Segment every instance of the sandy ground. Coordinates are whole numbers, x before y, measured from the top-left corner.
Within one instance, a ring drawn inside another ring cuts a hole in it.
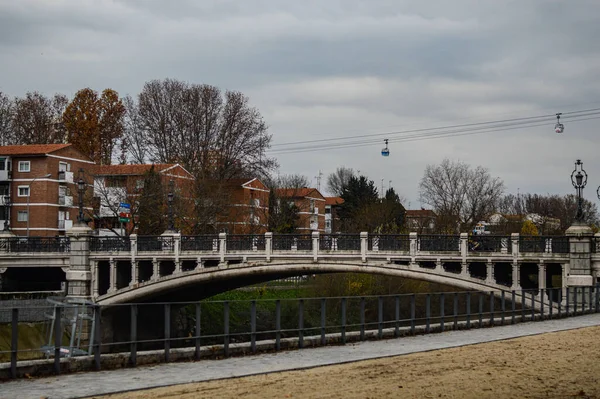
[[[503,341],[332,366],[183,385],[105,396],[114,399],[163,398],[349,398],[557,398],[577,397],[600,398],[600,326],[527,337]]]

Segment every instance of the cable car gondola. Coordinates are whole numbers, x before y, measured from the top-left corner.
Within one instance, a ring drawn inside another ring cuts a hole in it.
[[[563,113],[557,113],[556,115],[557,119],[557,123],[555,125],[555,132],[559,134],[563,133],[564,129],[564,125],[561,123],[560,122],[560,115]]]
[[[388,139],[386,139],[384,140],[386,147],[381,151],[381,155],[385,157],[388,157],[390,152],[389,153],[388,144]]]

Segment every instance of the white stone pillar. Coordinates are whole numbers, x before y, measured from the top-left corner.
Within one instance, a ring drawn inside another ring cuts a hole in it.
[[[223,264],[225,263],[226,245],[226,233],[219,233],[219,239],[220,243],[219,247],[220,259],[220,263]]]
[[[542,260],[541,259],[538,265],[538,287],[540,290],[546,288],[546,266]]]
[[[513,262],[512,269],[512,283],[511,290],[516,291],[520,290],[521,289],[520,282],[520,266],[518,262]]]
[[[318,261],[319,243],[319,232],[317,231],[313,231],[311,236],[312,238],[312,246],[313,258],[313,262],[317,262]]]
[[[468,251],[468,233],[460,233],[460,248],[461,258],[463,263],[466,263],[467,259]]]
[[[418,252],[418,240],[417,233],[415,232],[410,232],[409,235],[410,245],[409,249],[410,253],[410,255],[413,259],[412,258],[412,262],[415,262],[414,256],[415,258]]]
[[[182,273],[182,261],[179,259],[177,257],[174,261],[174,264],[175,268],[173,274],[178,274]]]
[[[179,259],[181,250],[181,234],[179,233],[175,233],[174,235],[173,233],[174,245],[174,255],[176,259]]]
[[[153,258],[152,262],[153,266],[153,273],[151,277],[151,280],[155,280],[159,279],[160,276],[159,275],[160,269],[159,271],[160,262],[157,258]]]
[[[89,262],[93,273],[92,279],[93,283],[92,287],[93,293],[93,297],[94,299],[98,297],[99,295],[99,262],[93,260]]]
[[[491,259],[488,259],[486,265],[486,283],[489,284],[495,284],[494,271],[494,265]]]
[[[196,268],[195,266],[195,270],[199,270],[203,269],[203,262],[201,257],[198,257],[196,261],[197,263]]]
[[[116,267],[116,261],[112,258],[110,258],[109,263],[109,269],[110,279],[109,288],[108,292],[111,293],[116,291],[117,272]]]
[[[265,253],[266,261],[270,263],[273,249],[272,243],[273,244],[272,239],[273,241],[273,233],[271,232],[266,232],[265,235]]]
[[[139,262],[137,260],[133,259],[131,261],[131,280],[129,286],[132,287],[138,283],[139,266]]]
[[[441,259],[438,258],[436,261],[436,265],[435,269],[438,273],[442,273],[444,272],[442,263]]]
[[[131,253],[132,258],[134,258],[137,254],[137,234],[131,234],[129,237],[130,241]]]
[[[518,258],[520,249],[519,248],[519,233],[512,233],[511,236],[511,248],[512,254],[514,259]]]
[[[368,236],[368,232],[362,232],[360,233],[361,253],[361,260],[364,264],[367,260],[368,242],[369,238]]]

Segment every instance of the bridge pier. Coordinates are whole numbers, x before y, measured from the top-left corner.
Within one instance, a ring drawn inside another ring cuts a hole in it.
[[[90,255],[89,238],[91,230],[88,226],[82,223],[79,223],[66,233],[70,239],[69,267],[66,269],[67,297],[88,299],[91,298],[92,292],[91,284],[92,280],[92,276],[89,255]]]
[[[589,287],[598,283],[594,279],[592,267],[592,243],[593,233],[590,227],[581,223],[576,223],[567,229],[565,234],[569,239],[569,254],[570,260],[568,270],[566,274],[566,286],[570,288],[569,290],[571,298],[568,299],[570,304],[577,303],[582,305],[587,304],[588,299],[578,287]]]

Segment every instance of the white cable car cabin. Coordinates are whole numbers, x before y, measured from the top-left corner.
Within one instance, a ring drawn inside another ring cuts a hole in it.
[[[564,131],[564,126],[561,122],[560,124],[560,115],[563,113],[558,113],[556,114],[557,118],[557,122],[555,125],[555,132],[559,134],[563,133]]]

